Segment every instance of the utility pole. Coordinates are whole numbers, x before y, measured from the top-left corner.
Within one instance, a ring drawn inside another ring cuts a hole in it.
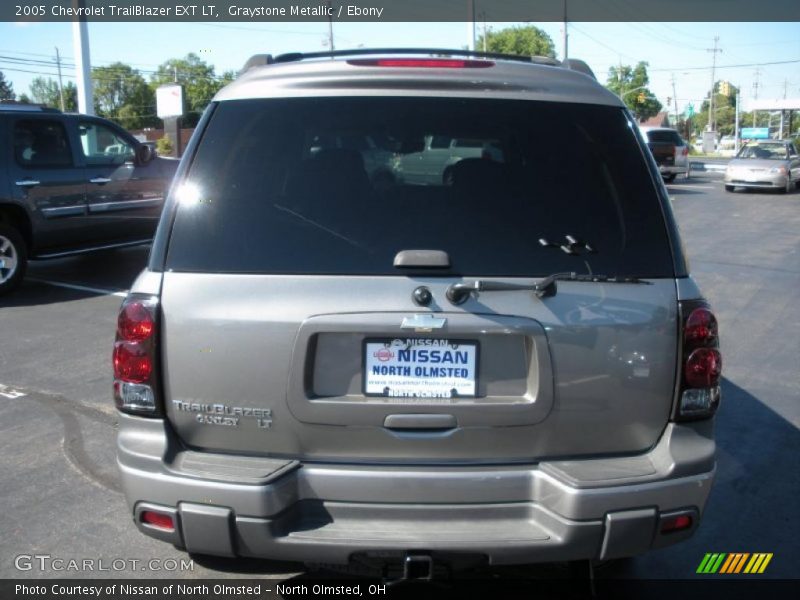
[[[739,155],[738,154],[740,147],[740,125],[739,121],[740,93],[740,89],[737,85],[736,91],[735,106],[735,129],[734,133],[735,143],[735,155]]]
[[[487,51],[487,32],[486,15],[485,11],[482,11],[481,15],[483,23],[482,49],[484,53]]]
[[[709,116],[708,131],[716,131],[715,122],[714,95],[715,95],[715,79],[716,57],[717,53],[723,52],[718,47],[719,36],[714,36],[714,48],[706,50],[713,53],[712,58],[711,85],[709,108]]]
[[[63,86],[61,66],[60,55],[58,47],[55,47],[58,76],[59,87],[60,107],[62,112],[66,111],[65,110],[65,104],[63,90]]]
[[[93,93],[91,75],[91,68],[87,21],[85,15],[73,19],[73,44],[76,67],[77,83],[78,111],[83,114],[94,115]],[[72,0],[72,8],[77,9],[75,14],[85,13],[85,0]]]
[[[759,79],[760,73],[760,69],[756,67],[755,76],[755,80],[753,84],[754,94],[754,99],[756,100],[758,99]],[[753,127],[756,127],[756,116],[757,112],[754,108],[753,113]]]
[[[563,35],[563,62],[566,62],[568,59],[568,25],[567,4],[567,0],[564,0],[564,4]]]
[[[332,20],[332,3],[327,1],[328,7],[328,19],[329,25],[328,40],[328,44],[330,52],[335,52],[334,39]]]
[[[679,120],[678,111],[678,106],[675,85],[675,81],[674,74],[672,74],[671,80],[673,92],[674,107],[675,113],[675,126],[677,130]]]
[[[475,51],[476,31],[476,13],[475,0],[467,0],[467,24],[468,50]]]

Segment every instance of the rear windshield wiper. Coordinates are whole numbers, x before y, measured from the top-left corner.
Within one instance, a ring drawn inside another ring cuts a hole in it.
[[[556,281],[598,282],[603,283],[638,284],[650,285],[650,282],[634,277],[581,274],[574,272],[563,272],[549,275],[536,284],[520,284],[501,282],[476,280],[471,282],[455,283],[448,287],[446,296],[450,302],[457,305],[465,302],[471,294],[492,291],[532,291],[539,298],[554,296],[557,291]]]

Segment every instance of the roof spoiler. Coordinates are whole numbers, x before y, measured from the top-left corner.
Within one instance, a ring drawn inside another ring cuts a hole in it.
[[[572,70],[582,73],[596,80],[597,78],[592,70],[585,61],[578,59],[567,59],[561,63],[563,67]]]
[[[577,71],[596,79],[592,70],[583,60],[571,59],[561,62],[554,58],[537,56],[524,56],[500,53],[452,49],[430,48],[381,48],[373,49],[359,48],[346,50],[305,53],[298,52],[282,54],[274,57],[269,54],[257,54],[250,57],[240,72],[241,75],[252,68],[279,63],[297,62],[309,59],[346,57],[351,56],[388,55],[460,56],[513,61],[558,66]]]
[[[271,54],[255,54],[250,57],[246,62],[243,67],[239,72],[239,76],[252,68],[273,64],[275,61]]]

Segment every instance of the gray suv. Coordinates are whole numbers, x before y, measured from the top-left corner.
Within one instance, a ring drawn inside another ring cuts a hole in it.
[[[408,577],[430,577],[438,562],[472,561],[492,565],[629,557],[687,539],[699,525],[716,470],[713,419],[721,398],[717,321],[690,275],[661,175],[634,121],[620,100],[573,64],[453,51],[365,51],[255,58],[237,81],[220,91],[205,113],[176,174],[147,265],[121,307],[114,351],[114,395],[119,412],[118,460],[131,517],[141,532],[193,553],[339,564],[401,561]],[[452,166],[452,181],[415,185],[398,180],[376,187],[355,148],[315,146],[315,139],[349,135],[392,140],[397,154],[419,152],[428,138],[483,140],[497,148],[495,157],[465,157]]]

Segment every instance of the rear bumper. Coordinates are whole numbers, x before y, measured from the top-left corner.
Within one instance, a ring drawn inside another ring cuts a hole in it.
[[[711,422],[668,426],[658,445],[645,455],[621,458],[543,462],[533,465],[462,467],[392,467],[312,464],[181,451],[164,422],[120,415],[118,455],[124,490],[136,524],[142,532],[195,553],[345,564],[355,554],[387,554],[415,551],[480,555],[492,565],[630,556],[687,539],[697,527],[714,477],[714,447]],[[143,509],[171,514],[177,527],[171,532],[141,523]],[[662,520],[680,513],[692,516],[692,528],[661,535]]]
[[[690,170],[688,163],[683,165],[659,165],[659,170],[662,175],[677,174],[688,174]]]
[[[759,189],[785,189],[787,181],[787,176],[778,174],[774,175],[764,176],[757,180],[746,180],[737,175],[730,175],[726,174],[724,178],[724,184],[737,187]]]

